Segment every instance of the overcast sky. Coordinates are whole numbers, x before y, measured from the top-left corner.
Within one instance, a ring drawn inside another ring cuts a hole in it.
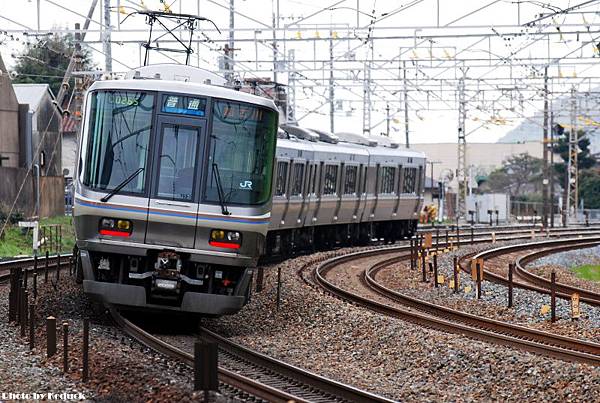
[[[404,0],[400,1],[354,0],[341,1],[279,0],[279,27],[296,23],[286,31],[287,44],[280,43],[279,52],[284,53],[294,48],[298,67],[307,79],[297,85],[297,116],[303,117],[301,124],[308,127],[329,128],[327,95],[328,64],[323,62],[329,57],[329,40],[305,41],[309,38],[335,38],[336,77],[356,77],[355,81],[343,80],[337,84],[335,97],[338,102],[335,117],[336,131],[362,132],[362,68],[351,62],[351,58],[364,59],[368,53],[368,47],[343,39],[368,32],[355,30],[356,25],[365,27],[375,18],[373,37],[418,35],[420,27],[448,24],[471,12],[490,4],[491,0]],[[419,47],[401,58],[410,64],[412,58],[451,56],[480,39],[476,38],[440,38],[422,45],[416,38],[382,40],[376,41],[372,56],[377,60],[395,59],[394,63],[379,63],[383,68],[373,70],[372,77],[382,79],[372,93],[372,125],[379,124],[372,132],[378,133],[386,130],[386,103],[390,103],[392,135],[404,139],[404,114],[402,110],[399,52],[417,43]],[[277,7],[277,0],[235,0],[235,27],[247,30],[236,34],[236,69],[245,77],[272,77],[271,49],[268,40],[272,38],[272,17]],[[435,93],[426,91],[428,87],[421,82],[426,73],[429,77],[441,70],[425,70],[411,77],[409,125],[412,142],[455,142],[458,116],[455,106],[455,87],[440,92],[446,100],[435,100]],[[491,94],[480,95],[474,92],[469,94],[467,132],[476,129],[468,138],[473,142],[493,142],[543,105],[539,100],[519,103],[517,97],[506,97],[495,103],[490,103]],[[541,2],[500,1],[453,24],[481,26],[471,32],[492,32],[492,27],[522,24],[555,6],[566,8],[581,1],[551,1],[549,7],[540,7]],[[141,63],[142,53],[139,45],[146,37],[144,19],[139,16],[129,18],[125,23],[120,23],[125,16],[115,11],[111,11],[113,66],[113,70],[122,72]],[[40,0],[40,30],[72,28],[76,22],[83,23],[92,0]],[[4,0],[0,13],[0,30],[24,30],[37,28],[37,0]],[[229,0],[168,0],[173,12],[197,14],[210,18],[224,31],[229,27]],[[508,39],[499,35],[471,48],[469,52],[480,52],[483,58],[492,51],[496,55],[508,56],[521,44],[534,39],[528,37]],[[551,56],[568,53],[586,38],[558,37],[555,42],[528,47],[522,57]],[[199,55],[194,55],[192,64],[212,70],[218,70],[218,60],[223,42],[202,44]],[[105,68],[99,36],[101,9],[97,6],[87,39],[99,69]],[[0,36],[0,52],[9,69],[14,62],[11,54],[19,51],[26,37],[19,33]],[[128,12],[143,5],[154,10],[165,8],[160,0],[110,0],[111,7],[124,6]],[[489,73],[471,68],[468,73],[471,78],[486,74],[488,78],[527,74],[527,66],[520,66],[511,71],[499,69]],[[206,36],[214,40],[227,40],[227,31],[219,34],[206,24]],[[452,79],[459,71],[455,68],[438,74]],[[577,67],[564,66],[559,74],[571,74]],[[426,31],[443,35],[457,30],[439,29]],[[153,55],[152,62],[166,62],[166,58]],[[279,80],[287,84],[288,74],[279,74]],[[586,22],[595,23],[597,17],[588,15]],[[391,16],[386,15],[404,7],[408,8]],[[325,7],[332,8],[311,17]],[[566,23],[562,16],[555,24]],[[490,120],[497,124],[481,124]],[[357,21],[357,5],[360,10]]]

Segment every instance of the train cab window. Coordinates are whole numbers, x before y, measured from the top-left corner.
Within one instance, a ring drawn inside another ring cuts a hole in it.
[[[325,165],[324,179],[324,183],[323,194],[328,195],[335,194],[336,192],[337,185],[338,165]]]
[[[290,193],[293,196],[298,196],[302,194],[302,188],[304,173],[304,164],[297,163],[299,164],[294,164],[293,168],[292,185],[292,189]]]
[[[394,192],[395,172],[395,167],[382,167],[381,170],[381,192],[379,193],[386,194],[391,194]]]
[[[287,178],[288,162],[279,161],[277,167],[277,176],[276,181],[275,196],[282,196],[285,194],[287,182]]]
[[[157,197],[175,200],[191,201],[193,196],[194,178],[195,174],[197,146],[199,135],[199,128],[195,127],[171,124],[163,124],[162,129],[162,136],[160,148],[159,168],[157,192]]]
[[[414,193],[415,189],[417,170],[416,168],[405,168],[405,172],[402,192],[405,193]]]
[[[122,193],[139,194],[145,193],[145,187],[147,172],[147,160],[154,108],[154,95],[134,91],[113,90],[91,92],[90,101],[89,129],[85,154],[82,158],[82,176],[84,185],[96,190],[107,191],[113,190],[128,178],[138,172],[134,178],[122,188]]]
[[[421,193],[422,193],[425,181],[424,175],[423,168],[424,167],[420,166],[418,168],[418,174],[416,188],[416,193],[420,194]]]
[[[206,179],[204,194],[204,199],[216,203],[220,202],[219,193],[219,187],[224,191],[227,203],[246,205],[258,205],[266,203],[271,200],[273,184],[273,168],[276,140],[278,115],[276,111],[250,104],[224,100],[212,100],[212,122],[209,128],[209,138],[208,147],[209,153],[205,175]]]
[[[354,166],[347,166],[345,169],[344,193],[345,194],[355,194],[356,192],[358,167]]]

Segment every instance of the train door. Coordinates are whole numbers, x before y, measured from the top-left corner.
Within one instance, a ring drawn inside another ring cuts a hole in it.
[[[186,248],[194,248],[198,206],[200,169],[200,158],[205,129],[205,123],[201,120],[186,118],[160,116],[158,122],[158,131],[156,153],[153,166],[153,182],[149,204],[149,216],[146,237],[146,243]]]
[[[355,204],[353,212],[353,218],[352,222],[359,222],[358,218],[361,214],[361,205],[364,204],[363,190],[361,185],[364,174],[364,168],[363,164],[360,164],[357,171],[356,178],[355,193],[356,197]]]

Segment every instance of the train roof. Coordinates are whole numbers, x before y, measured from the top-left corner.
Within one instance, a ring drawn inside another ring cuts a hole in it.
[[[178,93],[212,97],[217,98],[249,103],[262,106],[278,111],[273,101],[269,99],[246,93],[214,85],[196,83],[192,82],[177,81],[157,79],[127,79],[123,80],[103,80],[94,82],[90,87],[89,91],[104,89],[102,90],[118,89],[142,91],[156,91]]]
[[[290,149],[298,149],[306,151],[319,152],[331,152],[343,154],[352,154],[377,157],[387,157],[398,156],[410,158],[426,158],[425,154],[419,151],[414,150],[401,147],[395,148],[380,146],[368,146],[351,143],[341,142],[334,144],[321,141],[316,142],[295,138],[285,139],[279,138],[277,141],[278,147]]]

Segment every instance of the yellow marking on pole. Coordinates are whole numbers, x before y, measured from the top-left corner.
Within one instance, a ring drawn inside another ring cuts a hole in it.
[[[449,280],[449,288],[454,289],[454,286],[455,288],[454,280]]]
[[[439,275],[438,274],[437,279],[438,284],[443,284],[441,285],[445,284],[445,279],[444,275]]]

